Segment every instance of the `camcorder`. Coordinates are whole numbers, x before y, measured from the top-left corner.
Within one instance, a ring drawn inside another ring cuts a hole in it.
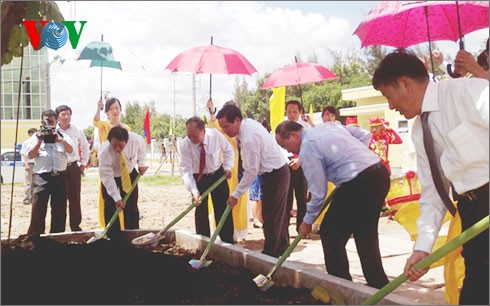
[[[55,143],[57,138],[57,135],[60,135],[60,137],[63,137],[61,133],[60,133],[56,130],[56,126],[52,126],[48,120],[44,119],[43,121],[42,119],[42,124],[40,127],[40,138],[42,138],[45,143]]]

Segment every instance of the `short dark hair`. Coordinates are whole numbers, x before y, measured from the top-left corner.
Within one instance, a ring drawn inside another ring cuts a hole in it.
[[[381,85],[386,85],[393,84],[401,77],[408,77],[418,81],[422,81],[429,80],[429,75],[423,62],[413,53],[404,49],[397,49],[386,56],[380,63],[376,69],[373,76],[372,83],[373,87],[378,90]]]
[[[301,113],[302,112],[304,111],[303,107],[299,101],[295,100],[291,100],[286,103],[285,108],[288,109],[286,108],[290,105],[296,105]]]
[[[280,136],[281,139],[289,139],[291,132],[294,132],[299,131],[303,129],[302,125],[296,122],[287,120],[288,121],[284,121],[277,125],[277,126],[275,130],[275,134]]]
[[[271,126],[268,121],[267,119],[263,119],[261,122],[262,126],[264,126],[268,132],[271,132]]]
[[[119,105],[122,111],[122,106],[119,100],[120,99],[118,99],[114,97],[113,97],[111,98],[110,98],[106,101],[104,110],[105,112],[106,113],[107,113],[112,105],[117,102]]]
[[[108,138],[109,142],[114,138],[120,141],[123,141],[127,143],[129,138],[129,133],[124,127],[120,126],[114,126],[116,127],[112,127],[108,134]]]
[[[337,119],[337,111],[335,107],[330,105],[326,106],[325,106],[322,111],[322,115],[321,115],[323,119],[324,113],[328,111],[329,113],[334,114]]]
[[[46,110],[41,113],[41,119],[46,116],[47,117],[55,117],[57,120],[57,114],[54,110],[50,109]]]
[[[72,115],[72,111],[70,107],[66,105],[62,105],[58,106],[55,110],[56,114],[58,115],[62,112],[68,110]]]
[[[218,119],[225,118],[227,122],[232,123],[234,122],[236,118],[239,118],[241,122],[243,119],[242,114],[240,110],[236,105],[232,104],[227,104],[223,106],[223,108],[217,113],[216,118]]]
[[[30,136],[38,131],[36,128],[31,128],[27,130],[28,134],[29,136],[30,134]]]
[[[200,118],[196,116],[189,118],[186,122],[186,126],[187,126],[192,123],[194,123],[199,130],[201,131],[205,129],[205,125],[204,121]]]

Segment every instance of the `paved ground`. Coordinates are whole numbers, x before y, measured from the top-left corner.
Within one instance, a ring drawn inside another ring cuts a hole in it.
[[[390,280],[396,278],[403,272],[403,268],[407,259],[410,255],[412,250],[413,244],[406,230],[395,221],[389,220],[388,217],[380,217],[379,233],[380,247],[384,269]],[[427,305],[432,304],[447,304],[444,295],[444,288],[443,267],[439,267],[431,270],[419,280],[415,282],[406,282],[396,289],[393,293],[412,299],[415,303]],[[308,264],[308,268],[322,273],[326,273],[326,269],[324,263],[323,252],[319,235],[312,235],[311,239],[302,239],[287,261],[294,261]],[[350,272],[353,278],[354,282],[366,284],[364,278],[353,238],[351,238],[347,245],[347,250],[350,266]],[[258,252],[262,251],[263,239],[263,234],[261,229],[250,228],[246,243],[242,246]],[[292,239],[296,233],[294,224],[289,228]],[[290,221],[295,222],[294,217]]]

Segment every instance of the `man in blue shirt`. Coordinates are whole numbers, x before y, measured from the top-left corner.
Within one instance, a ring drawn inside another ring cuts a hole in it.
[[[355,137],[343,126],[330,121],[311,129],[306,130],[299,124],[288,120],[278,125],[275,132],[277,142],[288,151],[298,154],[307,181],[311,199],[307,204],[307,211],[300,228],[300,233],[303,238],[311,232],[313,222],[319,214],[328,190],[327,181],[334,183],[337,189],[328,212],[325,216],[320,228],[320,232],[326,266],[328,273],[348,280],[352,280],[349,270],[349,265],[345,247],[348,240],[353,234],[360,259],[364,275],[370,287],[380,288],[387,284],[388,280],[383,268],[380,254],[378,236],[378,224],[380,212],[383,205],[390,186],[390,179],[387,169],[380,163],[380,158],[367,148],[360,138]]]

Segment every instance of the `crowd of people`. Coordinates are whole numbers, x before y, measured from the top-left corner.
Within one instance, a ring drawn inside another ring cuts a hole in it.
[[[192,117],[186,123],[186,135],[179,147],[182,180],[193,201],[198,202],[195,212],[195,232],[208,237],[212,229],[207,215],[211,204],[217,224],[228,204],[232,209],[220,233],[220,239],[231,244],[244,241],[248,225],[248,200],[257,201],[252,213],[254,227],[262,227],[264,236],[263,253],[278,258],[289,246],[291,217],[295,216],[298,235],[308,239],[332,182],[336,190],[328,211],[321,222],[319,230],[327,273],[352,281],[345,247],[349,238],[354,237],[367,285],[380,289],[389,282],[383,268],[378,239],[378,223],[381,210],[390,187],[390,167],[388,159],[388,145],[402,143],[401,139],[383,118],[370,118],[370,132],[358,126],[356,118],[350,117],[341,124],[334,106],[326,106],[322,113],[323,123],[315,126],[299,101],[291,100],[286,103],[285,114],[287,118],[272,131],[267,123],[244,117],[239,107],[231,100],[218,111],[210,98],[207,104],[211,119],[207,127],[202,118]],[[408,278],[414,282],[429,270],[413,268],[415,264],[430,254],[446,211],[460,214],[464,231],[489,214],[488,172],[489,168],[489,116],[488,47],[487,43],[485,67],[475,68],[476,60],[459,51],[455,62],[456,71],[463,76],[471,72],[473,77],[456,78],[437,82],[431,80],[427,66],[414,54],[406,50],[395,50],[379,62],[371,83],[388,101],[389,107],[409,119],[415,118],[412,135],[417,157],[417,168],[422,190],[420,201],[421,215],[418,221],[418,238],[404,269]],[[69,106],[63,105],[41,113],[44,124],[40,131],[28,130],[32,136],[23,144],[22,153],[26,159],[26,203],[32,202],[32,216],[28,234],[44,234],[48,200],[51,196],[51,233],[64,232],[68,199],[71,231],[81,231],[80,180],[89,158],[89,145],[82,132],[70,123],[72,112]],[[117,98],[111,98],[104,102],[99,101],[93,124],[98,128],[101,225],[120,207],[123,212],[109,237],[116,237],[120,229],[139,229],[138,194],[137,183],[127,202],[122,201],[139,174],[143,175],[147,169],[144,139],[120,121],[121,104]],[[466,273],[460,299],[460,304],[488,304],[488,229],[462,246]],[[204,199],[200,195],[223,176],[227,178]],[[100,120],[100,112],[104,108],[108,121]]]

